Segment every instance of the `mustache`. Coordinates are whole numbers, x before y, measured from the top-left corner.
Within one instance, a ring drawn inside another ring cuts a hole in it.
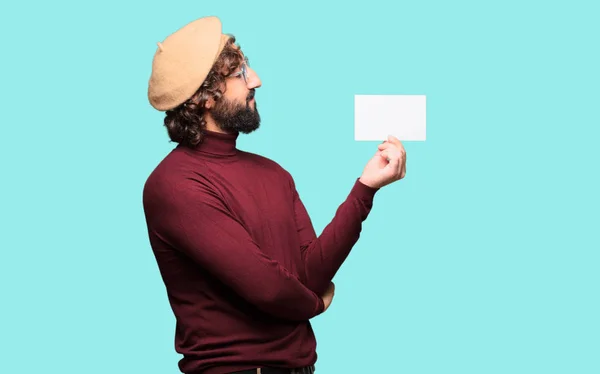
[[[249,101],[253,99],[255,95],[255,89],[251,89],[247,97],[247,101]]]

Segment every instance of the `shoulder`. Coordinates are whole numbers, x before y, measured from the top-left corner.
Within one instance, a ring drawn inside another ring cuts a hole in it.
[[[213,189],[209,176],[210,170],[202,160],[192,157],[183,150],[179,148],[175,148],[164,157],[149,174],[144,183],[142,192],[144,205],[151,203],[156,204],[169,202],[172,203],[187,197],[192,190],[196,192],[209,191]]]
[[[265,156],[254,153],[244,151],[243,153],[245,157],[248,161],[253,163],[263,169],[269,170],[279,174],[283,178],[287,180],[291,179],[292,177],[289,171],[283,166],[278,162],[272,159]]]

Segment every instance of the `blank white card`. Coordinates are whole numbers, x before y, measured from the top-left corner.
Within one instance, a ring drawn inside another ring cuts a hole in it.
[[[426,137],[426,95],[355,95],[355,141],[384,141],[388,135],[392,135],[403,141],[425,141]]]

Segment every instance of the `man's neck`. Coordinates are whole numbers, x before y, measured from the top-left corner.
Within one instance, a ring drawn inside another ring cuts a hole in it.
[[[221,133],[227,133],[218,126],[214,120],[210,115],[211,114],[207,114],[205,115],[206,125],[206,129],[210,131]]]

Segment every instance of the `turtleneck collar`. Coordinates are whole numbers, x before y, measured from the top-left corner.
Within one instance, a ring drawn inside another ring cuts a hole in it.
[[[236,155],[237,152],[236,143],[239,133],[229,134],[211,131],[209,130],[203,130],[203,139],[201,143],[196,146],[194,150],[197,152],[202,153],[219,156],[231,156]]]

